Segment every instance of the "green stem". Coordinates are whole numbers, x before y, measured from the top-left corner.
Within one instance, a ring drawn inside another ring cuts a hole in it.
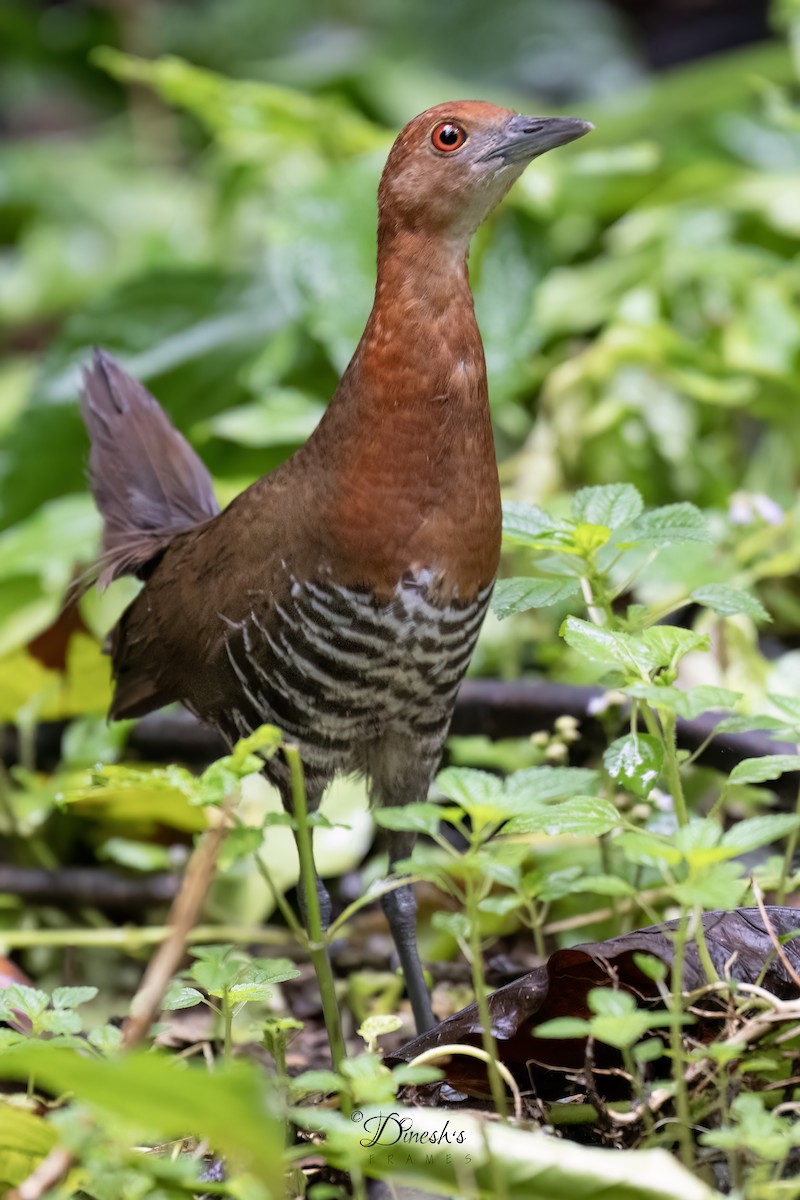
[[[346,1058],[346,1050],[341,1027],[340,1015],[326,937],[322,924],[317,887],[317,878],[313,855],[311,829],[309,823],[302,764],[299,752],[296,747],[284,746],[284,753],[289,766],[296,839],[300,868],[300,882],[303,892],[309,939],[309,954],[317,979],[334,1068],[338,1070]]]
[[[537,956],[544,962],[547,956],[546,951],[546,946],[543,931],[543,922],[540,911],[532,900],[526,896],[524,897],[525,903],[525,907],[532,933],[535,948]]]
[[[674,808],[679,827],[687,825],[689,819],[685,796],[680,775],[680,768],[677,751],[676,732],[676,717],[674,713],[664,712],[661,716],[663,727],[664,770],[667,783],[672,796]],[[647,706],[643,704],[643,710],[647,711]]]
[[[689,911],[683,910],[674,938],[674,950],[672,972],[672,1012],[673,1020],[670,1024],[670,1043],[679,1147],[681,1160],[690,1171],[693,1166],[693,1144],[689,1098],[683,1067],[684,1063],[682,1028],[679,1021],[683,1008],[683,983],[685,952],[688,929]]]
[[[172,931],[172,927],[163,925],[142,927],[129,926],[99,929],[72,929],[0,930],[0,949],[5,952],[22,949],[39,948],[75,948],[114,949],[134,954],[145,948],[165,941]],[[193,928],[187,936],[187,944],[224,942],[273,946],[281,948],[292,945],[292,938],[285,930],[233,925],[201,925]]]
[[[709,983],[715,983],[719,981],[719,976],[713,963],[708,946],[702,921],[702,908],[697,904],[693,914],[696,932],[695,937],[699,957]]]
[[[386,880],[377,887],[370,888],[344,909],[328,928],[328,937],[329,941],[338,936],[347,922],[363,908],[382,896],[407,885],[412,884],[420,880],[422,876],[405,874],[401,877]]]
[[[648,1105],[641,1070],[635,1059],[630,1047],[626,1046],[621,1048],[621,1054],[624,1066],[631,1078],[632,1097],[639,1105],[641,1116],[642,1124],[646,1134],[651,1134],[654,1127],[653,1115]]]
[[[306,932],[301,923],[296,916],[282,891],[276,886],[270,872],[259,851],[255,851],[252,857],[258,873],[262,878],[271,894],[274,904],[283,917],[288,927],[301,943],[307,940]]]
[[[776,898],[775,903],[779,905],[783,904],[788,890],[788,883],[791,873],[792,865],[797,847],[799,830],[795,828],[790,833],[787,839],[780,879],[776,892]],[[795,804],[795,813],[800,815],[800,789]]]
[[[607,834],[604,834],[599,837],[599,842],[602,870],[605,875],[610,876],[615,875],[611,854],[611,849]],[[612,910],[615,929],[618,930],[619,922],[619,909],[618,898],[612,894],[610,898],[610,906]]]
[[[231,1004],[228,989],[224,989],[222,1000],[223,1034],[223,1062],[229,1062],[232,1057],[233,1040],[232,1035],[233,1013],[233,1007]]]
[[[503,1119],[507,1119],[507,1103],[505,1087],[496,1065],[498,1051],[491,1029],[491,1017],[486,994],[486,985],[481,952],[478,910],[474,884],[469,872],[466,882],[465,904],[469,930],[469,943],[471,972],[480,1022],[483,1048],[488,1057],[488,1075],[493,1102],[498,1113]]]

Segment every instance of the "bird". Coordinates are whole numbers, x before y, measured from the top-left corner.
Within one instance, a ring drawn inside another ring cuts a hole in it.
[[[125,574],[144,582],[108,636],[114,684],[110,718],[136,718],[177,700],[232,744],[267,722],[299,749],[311,812],[336,774],[365,776],[374,803],[390,807],[425,801],[441,757],[454,706],[488,606],[500,559],[501,505],[483,346],[474,311],[467,261],[471,237],[532,160],[589,132],[591,123],[569,117],[531,117],[482,101],[457,101],[432,106],[405,125],[389,152],[378,190],[377,278],[374,301],[363,335],[316,429],[296,453],[219,510],[209,472],[151,394],[102,349],[84,370],[80,408],[91,440],[87,477],[104,524],[96,575],[101,586]],[[398,954],[418,1033],[436,1024],[416,943],[416,905],[411,885],[403,884],[380,899]],[[263,769],[291,813],[289,766],[278,754]],[[387,830],[390,870],[412,850],[413,834]],[[323,919],[330,920],[330,900],[317,880]]]

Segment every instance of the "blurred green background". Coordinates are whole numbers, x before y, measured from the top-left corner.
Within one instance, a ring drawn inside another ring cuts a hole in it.
[[[310,433],[356,343],[372,301],[376,190],[384,157],[398,127],[423,107],[448,98],[481,97],[529,111],[567,111],[597,122],[593,136],[537,162],[476,240],[470,266],[486,348],[501,475],[507,495],[557,509],[579,485],[630,480],[653,505],[688,499],[756,538],[760,566],[746,580],[766,593],[783,649],[794,645],[800,618],[795,502],[798,484],[800,332],[800,113],[796,106],[800,13],[794,0],[770,7],[756,0],[500,0],[392,1],[102,0],[53,3],[5,0],[0,19],[0,717],[19,721],[105,710],[108,674],[97,640],[131,590],[125,581],[101,598],[92,593],[53,631],[69,581],[88,564],[99,526],[83,480],[87,446],[75,403],[81,363],[101,343],[148,384],[212,469],[223,502],[290,453]],[[562,672],[557,612],[488,625],[475,669],[502,674]],[[669,577],[687,585],[709,551],[689,549]],[[722,554],[750,563],[739,535]]]

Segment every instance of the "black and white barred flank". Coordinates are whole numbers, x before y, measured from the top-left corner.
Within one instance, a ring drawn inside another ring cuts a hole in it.
[[[289,600],[272,611],[268,625],[254,609],[245,621],[230,626],[226,652],[241,689],[242,704],[228,713],[231,727],[222,730],[230,738],[245,736],[261,723],[273,723],[299,745],[308,777],[326,783],[336,772],[371,772],[369,749],[392,737],[410,744],[422,763],[436,765],[447,732],[459,686],[467,669],[493,588],[487,585],[471,603],[441,607],[428,598],[432,589],[430,572],[415,576],[406,576],[388,603],[378,601],[370,591],[344,587],[328,582],[292,583]]]

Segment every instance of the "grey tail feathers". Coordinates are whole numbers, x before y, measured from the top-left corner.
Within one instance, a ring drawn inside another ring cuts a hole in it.
[[[97,564],[97,580],[103,586],[125,574],[140,575],[176,534],[213,518],[219,511],[210,475],[185,438],[174,428],[153,396],[102,350],[95,351],[91,367],[84,368],[81,410],[91,441],[88,471],[90,485],[103,520],[102,553]]]

